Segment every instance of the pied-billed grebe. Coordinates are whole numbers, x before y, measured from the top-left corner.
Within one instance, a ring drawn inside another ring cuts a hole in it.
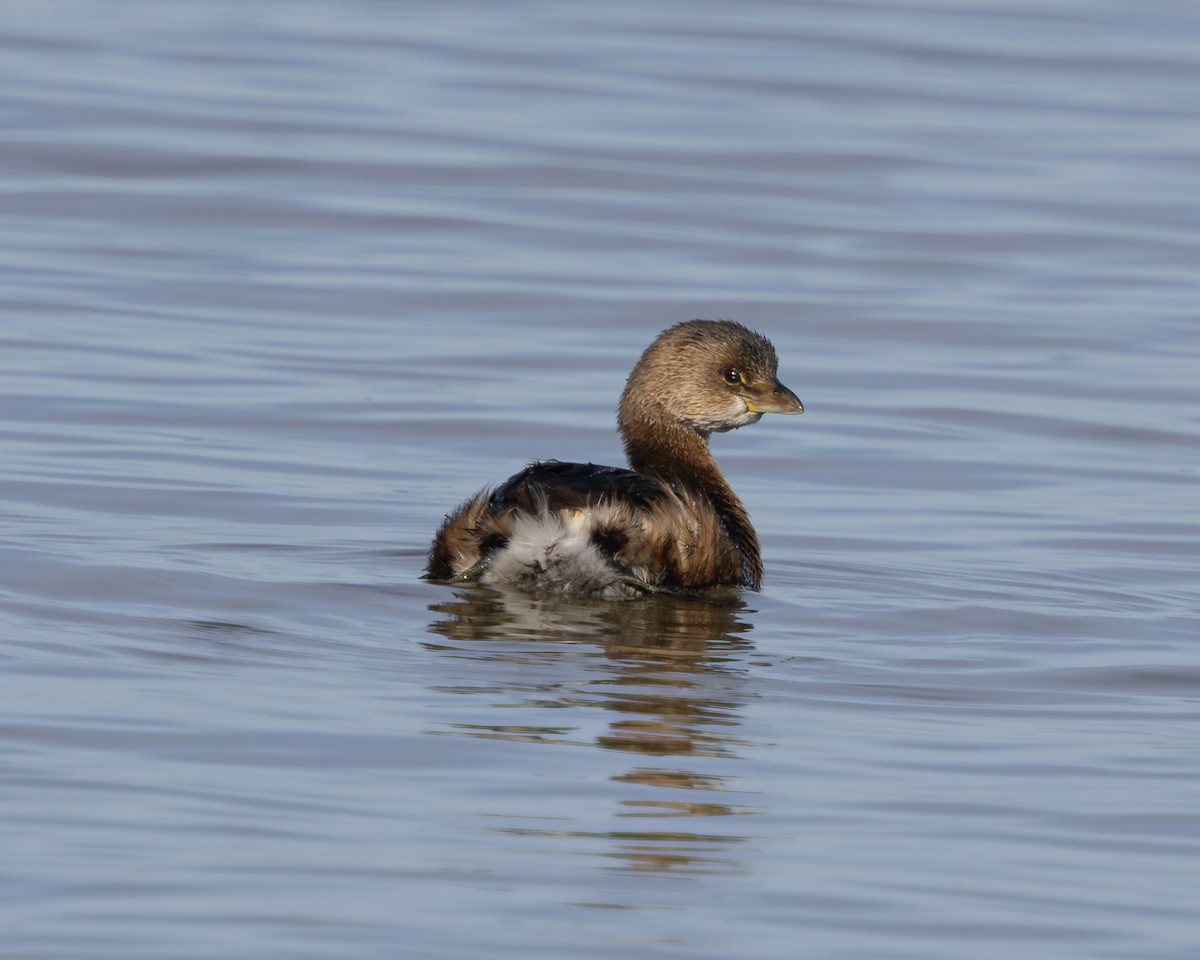
[[[777,378],[777,356],[769,340],[736,322],[692,320],[668,328],[647,348],[632,371],[620,401],[618,422],[630,469],[554,461],[536,462],[494,489],[478,493],[445,519],[432,544],[425,576],[434,580],[507,584],[533,590],[631,598],[648,592],[692,593],[723,584],[759,589],[763,572],[758,539],[744,507],[723,476],[709,449],[708,436],[757,422],[764,413],[801,414],[804,406]]]

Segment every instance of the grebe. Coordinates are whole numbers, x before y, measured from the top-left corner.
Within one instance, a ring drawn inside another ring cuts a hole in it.
[[[494,489],[482,491],[448,515],[433,541],[426,570],[428,580],[510,585],[528,590],[612,597],[633,597],[656,592],[688,594],[723,585],[760,588],[763,572],[759,543],[744,506],[727,483],[709,449],[708,436],[757,422],[764,413],[801,414],[804,408],[793,392],[777,380],[777,354],[768,339],[733,321],[690,320],[668,328],[645,350],[629,377],[619,404],[618,423],[630,469],[554,461],[535,462]]]

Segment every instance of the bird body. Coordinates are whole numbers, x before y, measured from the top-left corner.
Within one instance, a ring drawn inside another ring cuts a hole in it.
[[[663,332],[640,357],[622,395],[618,421],[631,469],[554,461],[535,462],[497,487],[467,500],[441,525],[431,548],[426,576],[435,580],[506,584],[529,590],[610,597],[630,597],[652,592],[691,594],[722,585],[759,588],[763,573],[758,540],[745,509],[721,473],[709,450],[708,435],[756,422],[765,412],[802,413],[803,407],[793,393],[776,380],[776,352],[765,338],[732,321],[696,321],[681,323]]]

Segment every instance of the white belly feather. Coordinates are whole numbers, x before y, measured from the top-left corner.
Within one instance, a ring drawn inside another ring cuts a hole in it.
[[[573,593],[623,596],[629,592],[622,580],[622,575],[598,550],[591,538],[597,517],[594,511],[557,511],[517,517],[506,545],[498,550],[480,579],[484,583],[506,583]]]

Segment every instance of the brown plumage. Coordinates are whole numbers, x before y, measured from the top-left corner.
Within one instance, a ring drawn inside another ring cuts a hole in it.
[[[527,589],[618,597],[654,592],[692,593],[723,584],[759,588],[763,572],[758,540],[745,509],[721,473],[709,449],[708,436],[755,422],[765,413],[802,414],[801,401],[777,379],[777,356],[768,339],[735,322],[692,320],[668,328],[646,349],[629,377],[620,401],[618,422],[630,469],[551,461],[535,463],[496,488],[479,493],[446,518],[432,544],[426,572],[428,579],[510,584]]]

